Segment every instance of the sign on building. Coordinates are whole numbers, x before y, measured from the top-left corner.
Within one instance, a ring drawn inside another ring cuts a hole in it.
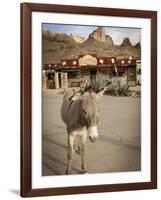
[[[97,65],[97,59],[91,55],[86,55],[82,57],[79,59],[79,65],[82,66],[86,66],[90,65],[94,66],[92,65]]]
[[[61,72],[61,88],[68,88],[68,78],[67,73],[63,72]]]

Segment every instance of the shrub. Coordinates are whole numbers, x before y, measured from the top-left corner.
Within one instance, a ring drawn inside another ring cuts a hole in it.
[[[100,73],[97,73],[92,79],[90,84],[91,90],[96,91],[96,92],[100,90],[99,89],[103,87],[105,85],[105,81]]]
[[[106,91],[106,95],[107,94],[118,96],[129,96],[131,95],[131,91],[129,90],[129,86],[127,85],[121,85],[120,81],[118,80],[113,80],[109,86]]]

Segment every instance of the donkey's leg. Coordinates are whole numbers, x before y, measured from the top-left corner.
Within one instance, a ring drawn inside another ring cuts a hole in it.
[[[68,158],[67,165],[66,174],[69,174],[71,170],[72,161],[73,155],[73,151],[75,150],[73,150],[74,136],[73,136],[69,134],[68,135],[68,149],[67,160]]]
[[[80,137],[81,143],[81,151],[79,152],[81,152],[82,166],[82,170],[85,170],[83,171],[88,172],[87,168],[86,159],[86,144],[87,134],[85,134]]]

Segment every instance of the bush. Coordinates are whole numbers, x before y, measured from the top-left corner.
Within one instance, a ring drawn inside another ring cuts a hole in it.
[[[117,96],[129,96],[131,95],[131,91],[129,90],[129,86],[127,85],[121,85],[120,81],[116,80],[118,81],[114,80],[116,81],[112,81],[108,88],[107,87],[106,94]]]
[[[99,89],[103,87],[105,85],[105,81],[100,73],[98,73],[92,78],[91,83],[92,84],[90,84],[92,92],[93,91],[97,91],[95,92],[99,91]]]

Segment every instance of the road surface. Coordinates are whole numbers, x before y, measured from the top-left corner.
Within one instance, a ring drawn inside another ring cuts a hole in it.
[[[140,112],[141,100],[140,98],[124,97],[119,97],[105,96],[105,95],[101,98],[100,103],[101,112],[100,115],[100,122],[98,127],[99,137],[95,143],[91,143],[88,138],[87,145],[87,164],[89,173],[99,173],[118,172],[137,171],[141,169],[141,135],[140,131],[141,127],[140,120]],[[63,97],[62,95],[58,95],[52,90],[48,90],[43,93],[43,116],[42,147],[42,176],[57,175],[64,175],[66,167],[67,159],[67,138],[66,127],[64,123],[62,122],[60,114],[60,109]],[[81,165],[81,160],[79,155],[75,153],[73,161],[72,174],[82,174]]]

